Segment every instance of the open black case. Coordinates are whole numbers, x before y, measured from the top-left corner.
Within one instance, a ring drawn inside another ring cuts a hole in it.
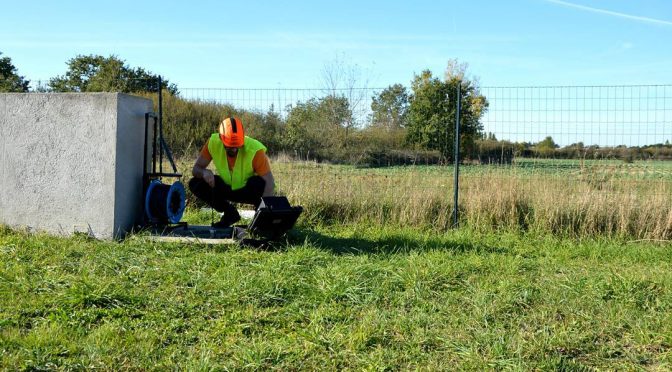
[[[301,206],[292,207],[286,197],[280,196],[275,196],[271,197],[262,197],[262,200],[246,230],[249,235],[265,239],[276,239],[282,236],[293,227],[303,210]]]
[[[183,222],[178,225],[157,227],[152,231],[162,238],[158,240],[184,242],[197,242],[211,244],[226,244],[237,243],[241,245],[253,247],[270,247],[272,241],[278,240],[292,228],[303,211],[302,206],[291,206],[286,197],[282,196],[263,197],[249,225],[240,225],[218,228],[210,226],[192,225]]]

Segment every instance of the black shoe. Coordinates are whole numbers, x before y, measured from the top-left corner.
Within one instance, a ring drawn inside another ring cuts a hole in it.
[[[214,223],[213,222],[212,227],[218,228],[222,228],[229,227],[235,223],[239,221],[240,221],[241,217],[237,211],[235,213],[227,213],[222,216],[219,222]]]

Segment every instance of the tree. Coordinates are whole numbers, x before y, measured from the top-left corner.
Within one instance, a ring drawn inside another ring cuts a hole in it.
[[[454,60],[450,60],[446,72],[446,81],[433,77],[431,71],[427,70],[415,76],[412,82],[412,94],[410,98],[410,105],[408,113],[408,124],[407,141],[421,148],[440,151],[444,160],[448,161],[453,157],[454,149],[457,92],[459,88],[461,98],[460,111],[460,137],[462,152],[467,153],[473,151],[474,141],[482,136],[482,125],[479,121],[488,108],[488,101],[479,91],[474,79],[465,76],[466,64],[457,64]]]
[[[371,125],[374,127],[383,128],[389,131],[397,130],[406,127],[407,116],[409,105],[409,95],[406,88],[400,84],[395,84],[386,88],[376,96],[372,97],[371,109],[372,111]]]
[[[300,158],[308,158],[312,152],[313,155],[318,148],[317,140],[309,128],[316,121],[318,116],[317,111],[317,102],[313,99],[305,103],[300,102],[289,110],[285,128],[285,134],[282,140],[283,146],[292,151]]]
[[[556,149],[560,147],[554,141],[551,136],[544,137],[546,138],[535,145],[535,150],[540,156],[545,157],[552,157],[555,152],[555,148]]]
[[[324,102],[326,109],[340,110],[347,105],[347,111],[351,114],[343,116],[343,112],[332,112],[330,116],[344,118],[340,125],[344,128],[342,139],[342,147],[348,147],[348,135],[352,133],[357,125],[357,119],[364,119],[356,117],[358,113],[363,112],[362,106],[366,100],[366,89],[369,82],[365,77],[361,68],[357,64],[351,65],[347,63],[344,59],[337,56],[334,60],[325,64],[322,73],[322,77],[324,88],[329,100]],[[344,106],[343,101],[347,104]]]
[[[343,141],[347,141],[347,135],[353,121],[353,114],[350,106],[350,102],[345,96],[327,96],[318,100],[318,106],[319,123],[321,128],[322,134],[334,136],[337,138],[343,137]],[[340,145],[336,141],[333,145]]]
[[[127,65],[124,61],[113,55],[106,57],[95,55],[79,55],[67,62],[68,68],[66,74],[50,79],[49,86],[53,91],[62,92],[121,92],[126,93],[157,92],[159,76],[151,73],[141,68],[133,68]],[[177,86],[164,79],[161,84],[172,94],[178,94]]]
[[[23,76],[18,75],[18,71],[14,65],[13,65],[10,57],[1,57],[2,53],[0,51],[0,92],[29,92],[29,85],[30,81],[25,79]]]
[[[280,142],[282,139],[283,121],[279,113],[275,111],[272,104],[266,113],[256,112],[244,112],[239,114],[245,124],[245,130],[247,134],[263,143],[268,148],[267,153],[270,154],[281,151],[282,144]]]
[[[327,96],[319,99],[312,99],[304,103],[299,103],[289,110],[284,135],[283,144],[302,158],[312,155],[328,156],[333,150],[344,147],[343,141],[347,128],[347,123],[352,122],[352,112],[349,107],[349,101],[344,97]]]

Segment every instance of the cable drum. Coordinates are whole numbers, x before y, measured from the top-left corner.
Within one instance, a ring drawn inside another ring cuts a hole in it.
[[[178,223],[182,217],[186,206],[186,194],[185,189],[182,183],[178,181],[171,185],[166,185],[158,180],[153,180],[148,187],[145,200],[145,209],[148,219],[155,223]]]

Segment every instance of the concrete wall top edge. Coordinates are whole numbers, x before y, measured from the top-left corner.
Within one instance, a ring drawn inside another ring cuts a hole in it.
[[[108,96],[119,97],[117,96],[130,97],[140,99],[151,100],[145,97],[131,94],[127,93],[117,92],[30,92],[28,93],[0,93],[0,97],[5,96],[56,96],[65,97],[70,96],[74,97],[81,96]]]

